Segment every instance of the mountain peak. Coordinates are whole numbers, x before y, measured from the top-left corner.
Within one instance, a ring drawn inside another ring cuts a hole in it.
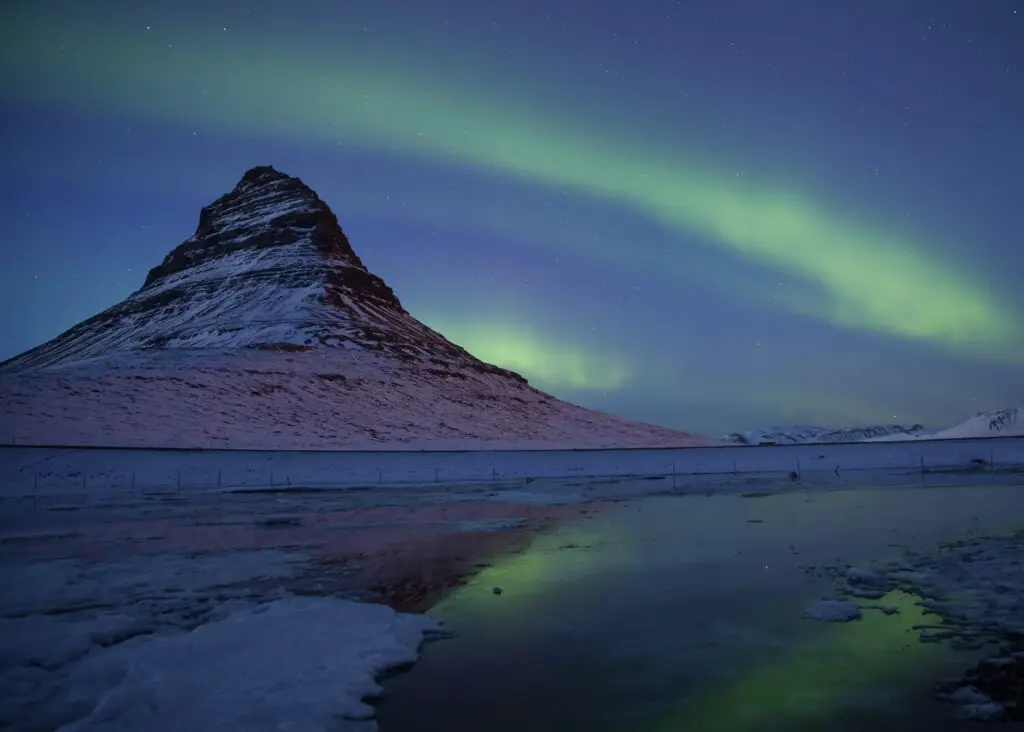
[[[330,208],[316,193],[299,179],[283,173],[270,166],[257,166],[247,171],[233,189],[202,208],[195,233],[165,257],[162,263],[150,270],[143,287],[147,287],[164,278],[215,257],[222,257],[231,252],[245,249],[254,250],[293,245],[305,238],[326,258],[365,270]]]
[[[260,166],[255,166],[246,171],[242,178],[241,183],[251,183],[266,179],[284,179],[297,180],[269,165],[264,165]]]
[[[122,302],[72,328],[61,336],[3,364],[7,368],[45,367],[104,356],[112,352],[165,348],[310,348],[324,346],[360,347],[400,354],[470,358],[466,352],[409,316],[390,287],[364,266],[329,206],[307,184],[268,165],[249,169],[231,190],[202,208],[194,234],[170,252],[160,264],[150,270],[141,288]]]

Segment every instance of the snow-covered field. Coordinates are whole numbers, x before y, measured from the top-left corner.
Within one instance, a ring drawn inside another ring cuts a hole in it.
[[[503,484],[534,480],[641,476],[705,476],[739,474],[775,479],[860,480],[871,471],[999,473],[1024,469],[1024,437],[987,439],[808,445],[704,447],[667,449],[495,451],[488,450],[399,452],[369,451],[361,452],[89,449],[0,446],[0,490],[6,495],[162,488],[179,489],[296,487],[479,483]]]
[[[362,699],[381,693],[375,678],[380,671],[414,661],[425,635],[439,630],[436,623],[423,615],[398,614],[386,606],[328,597],[299,597],[273,587],[296,573],[307,559],[303,555],[274,550],[189,556],[164,554],[142,555],[94,564],[70,559],[24,564],[8,548],[0,565],[0,725],[9,730],[109,731],[263,730],[374,730],[373,711]]]

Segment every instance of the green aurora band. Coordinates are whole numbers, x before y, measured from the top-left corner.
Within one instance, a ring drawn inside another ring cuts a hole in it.
[[[583,347],[544,337],[531,329],[511,320],[491,318],[456,320],[428,316],[420,319],[482,360],[501,365],[525,375],[532,384],[543,387],[562,387],[591,390],[610,390],[622,387],[628,380],[631,370],[625,361],[614,356],[588,351]]]
[[[780,651],[774,660],[737,661],[741,670],[730,680],[711,683],[698,689],[644,728],[647,732],[757,732],[782,729],[798,732],[820,730],[859,694],[927,678],[930,670],[954,653],[949,647],[919,642],[912,627],[930,621],[917,596],[896,589],[875,602],[898,609],[893,617],[868,609],[860,621],[841,625],[803,621],[805,633],[802,644]],[[505,634],[515,637],[525,609],[557,593],[570,582],[595,571],[595,558],[590,551],[561,552],[558,547],[568,543],[580,546],[609,543],[625,549],[624,535],[609,523],[599,532],[575,529],[539,536],[525,553],[503,557],[481,571],[466,585],[455,589],[429,611],[444,622],[452,615],[484,615],[488,623],[499,624]],[[795,597],[791,608],[794,618],[815,596]],[[497,586],[504,589],[501,602],[494,602],[488,588]]]
[[[213,124],[225,129],[414,154],[449,165],[520,179],[557,190],[567,189],[629,209],[682,234],[699,235],[733,255],[797,279],[800,296],[777,300],[778,307],[840,326],[933,343],[967,354],[1017,363],[1022,358],[1021,329],[1012,305],[964,267],[939,259],[915,241],[855,223],[828,210],[794,186],[763,186],[692,164],[674,162],[678,155],[597,130],[594,120],[531,110],[511,95],[505,97],[482,86],[443,82],[420,72],[425,61],[411,58],[396,68],[393,61],[376,64],[362,52],[345,63],[338,52],[328,54],[228,33],[211,37],[165,29],[160,37],[134,30],[116,34],[85,17],[33,18],[26,13],[4,19],[0,47],[3,89],[31,98],[76,103],[108,112],[113,108],[186,124]]]

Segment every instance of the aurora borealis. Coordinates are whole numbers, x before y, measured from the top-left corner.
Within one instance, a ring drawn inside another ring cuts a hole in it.
[[[481,357],[515,369],[558,396],[629,417],[712,433],[773,423],[955,422],[980,409],[1024,403],[1024,272],[1018,211],[1024,190],[1024,13],[1011,1],[971,3],[865,1],[850,7],[803,1],[648,2],[331,2],[60,2],[7,3],[0,12],[3,159],[14,188],[5,196],[2,301],[1,358],[24,350],[127,295],[162,256],[192,232],[199,207],[230,188],[246,168],[267,163],[305,180],[331,205],[365,263],[392,285],[409,311]]]

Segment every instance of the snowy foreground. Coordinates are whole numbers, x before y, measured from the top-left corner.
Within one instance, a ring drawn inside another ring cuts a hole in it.
[[[382,671],[416,660],[424,634],[437,629],[436,622],[422,615],[399,614],[387,607],[332,598],[285,597],[262,604],[240,602],[208,610],[206,621],[191,631],[195,618],[175,617],[175,607],[152,607],[154,615],[86,612],[78,621],[56,620],[45,614],[3,620],[2,649],[4,665],[14,670],[1,678],[6,708],[0,711],[0,719],[13,730],[26,723],[24,700],[27,691],[45,692],[30,701],[40,714],[35,724],[67,730],[149,730],[175,732],[186,730],[237,730],[277,732],[281,730],[374,730],[373,708],[361,700],[381,693],[375,678]],[[69,669],[50,687],[38,685],[39,677]],[[136,593],[146,578],[136,574],[126,578]],[[170,582],[164,593],[178,589]]]
[[[824,599],[806,608],[804,618],[828,622],[847,622],[861,619],[862,606],[888,613],[897,609],[881,603],[890,592],[898,589],[923,598],[917,603],[938,618],[934,624],[915,626],[922,642],[949,641],[954,648],[969,649],[996,647],[996,653],[963,678],[944,681],[936,687],[936,696],[956,705],[959,716],[983,721],[1024,720],[1021,696],[1024,691],[1024,529],[1011,536],[974,538],[940,546],[936,553],[908,552],[901,558],[848,569],[837,587],[837,597]]]
[[[258,600],[230,589],[240,583],[286,577],[296,558],[272,551],[197,558],[155,556],[84,567],[73,561],[4,566],[0,651],[5,671],[0,677],[0,725],[6,729],[119,730],[306,730],[373,730],[372,709],[362,701],[381,692],[374,676],[386,669],[414,661],[425,634],[437,630],[437,624],[424,616],[397,614],[388,607],[332,598],[295,597],[282,593]],[[338,727],[341,717],[352,722]]]
[[[477,561],[522,547],[523,526],[540,530],[560,514],[578,515],[577,507],[496,500],[468,501],[439,492],[389,490],[386,496],[372,491],[301,492],[288,495],[194,493],[176,496],[106,493],[100,501],[78,504],[63,495],[0,498],[0,729],[24,732],[44,730],[126,732],[148,729],[169,732],[213,730],[374,730],[373,709],[366,701],[382,692],[375,678],[383,671],[415,661],[422,640],[441,634],[438,624],[427,616],[394,611],[427,608],[438,593],[459,583]]]
[[[217,467],[228,477],[230,461],[265,460],[267,453],[2,449],[0,532],[0,728],[16,730],[165,731],[217,729],[375,730],[369,698],[381,692],[375,677],[383,670],[414,661],[422,640],[441,632],[434,620],[352,600],[384,601],[400,610],[421,610],[482,565],[522,549],[524,536],[598,509],[604,498],[704,491],[708,486],[692,477],[554,482],[520,480],[512,485],[425,482],[376,490],[197,490]],[[885,605],[884,594],[896,586],[921,593],[944,620],[938,635],[949,631],[966,644],[1020,633],[1021,544],[1015,539],[946,547],[941,556],[909,555],[903,561],[849,572],[827,619],[839,620],[846,602]],[[326,480],[379,465],[380,453],[316,454],[273,453],[275,469],[312,460],[304,475]],[[182,456],[188,460],[217,460],[183,469],[181,490],[132,491],[126,479],[168,473]],[[980,681],[976,691],[949,690],[969,698],[965,714],[993,716],[1000,693]],[[423,453],[406,455],[412,474],[480,455]],[[620,451],[594,458],[636,472],[655,451]],[[983,446],[946,443],[947,453],[966,467]],[[929,443],[866,446],[867,454],[904,455]],[[988,441],[1004,465],[1022,449],[1019,441]],[[751,455],[775,456],[780,468],[794,456],[784,448],[735,448]],[[551,452],[520,463],[503,463],[505,470],[551,468]],[[749,492],[749,480],[715,478],[716,492]],[[954,480],[995,481],[987,459],[973,477],[953,470]],[[801,489],[786,475],[777,475],[768,491]],[[47,470],[36,491],[28,481]],[[510,453],[500,459],[526,460]]]

